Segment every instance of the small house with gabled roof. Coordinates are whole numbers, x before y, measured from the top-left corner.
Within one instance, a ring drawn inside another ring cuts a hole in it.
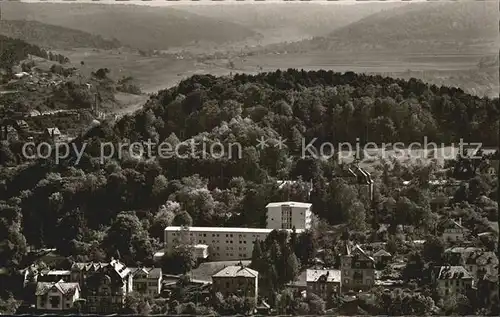
[[[36,298],[36,307],[38,310],[55,311],[59,311],[70,310],[73,306],[74,302],[80,298],[80,288],[78,283],[65,282],[61,280],[57,282],[38,282],[36,288],[35,294]]]
[[[465,294],[473,285],[473,276],[462,266],[436,266],[432,271],[432,280],[436,285],[438,291],[442,297],[454,296],[458,294]]]
[[[464,241],[469,232],[470,231],[461,224],[461,219],[457,221],[452,219],[447,219],[439,224],[439,230],[442,234],[442,239],[445,241],[449,241],[453,242],[460,241]]]
[[[342,280],[341,282],[343,290],[366,290],[372,288],[375,282],[375,259],[367,254],[359,245],[351,245],[350,243],[346,243],[344,247],[344,251],[341,257],[341,274]]]
[[[216,273],[212,276],[213,288],[213,294],[220,293],[225,297],[232,294],[239,296],[254,298],[257,304],[258,292],[258,282],[259,272],[244,266],[240,261],[240,264],[228,266]]]
[[[307,269],[306,274],[307,292],[312,293],[318,296],[327,301],[335,294],[340,294],[341,288],[341,270],[321,269]]]

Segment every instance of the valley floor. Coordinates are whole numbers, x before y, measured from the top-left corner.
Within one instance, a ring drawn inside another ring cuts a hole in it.
[[[345,52],[319,53],[271,54],[232,58],[233,68],[229,67],[229,59],[213,59],[200,63],[193,59],[178,59],[170,57],[159,56],[147,57],[132,52],[102,51],[83,49],[77,49],[69,51],[60,51],[63,55],[67,56],[80,71],[89,73],[99,68],[110,68],[111,76],[117,79],[127,75],[135,78],[143,91],[147,93],[152,93],[175,85],[180,81],[195,74],[211,74],[217,76],[243,72],[253,74],[264,71],[272,71],[278,68],[283,69],[293,68],[311,70],[325,69],[341,72],[348,71],[383,74],[405,78],[410,76],[439,85],[456,85],[471,93],[495,96],[499,92],[498,79],[498,72],[494,72],[490,69],[479,70],[477,66],[479,60],[484,57],[485,53],[463,54],[441,52],[434,54],[415,54],[397,55],[386,53],[373,54],[369,53],[362,53],[354,54]],[[79,63],[84,61],[84,67]]]

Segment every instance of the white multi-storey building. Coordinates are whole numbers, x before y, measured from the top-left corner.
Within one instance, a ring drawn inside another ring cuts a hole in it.
[[[297,229],[311,229],[313,222],[313,215],[311,209],[312,204],[299,202],[273,202],[275,203],[270,203],[266,206],[267,210],[267,229],[291,229],[294,227]]]
[[[181,230],[183,227],[175,226],[170,226],[165,228],[164,232],[165,244],[165,253],[167,254],[172,252],[178,244],[178,240],[187,241],[192,245],[203,244],[208,246],[208,250],[209,256],[212,261],[242,260],[251,258],[253,249],[254,241],[259,240],[263,241],[273,229],[253,228],[237,228],[215,227],[188,227],[186,231]],[[189,234],[189,240],[181,237],[182,233]],[[301,233],[303,229],[297,229],[296,232]]]

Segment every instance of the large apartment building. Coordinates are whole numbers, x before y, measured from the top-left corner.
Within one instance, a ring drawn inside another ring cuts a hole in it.
[[[297,229],[311,229],[313,222],[313,215],[311,209],[312,204],[299,202],[275,202],[267,204],[267,229],[291,229],[294,227]]]
[[[172,252],[178,244],[179,239],[186,241],[194,245],[204,245],[208,246],[209,259],[212,261],[243,260],[251,258],[255,240],[265,240],[268,235],[274,229],[258,228],[237,228],[215,227],[189,227],[185,232],[180,226],[169,226],[164,229],[165,253],[167,254]],[[181,236],[183,234],[189,234],[189,240]],[[299,233],[303,232],[303,229],[297,229],[296,232]],[[289,233],[292,230],[288,229]]]

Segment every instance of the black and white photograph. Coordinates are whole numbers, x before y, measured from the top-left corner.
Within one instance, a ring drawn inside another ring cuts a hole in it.
[[[0,315],[83,316],[500,316],[499,276],[500,50],[500,0],[415,1],[165,0],[0,0]]]

